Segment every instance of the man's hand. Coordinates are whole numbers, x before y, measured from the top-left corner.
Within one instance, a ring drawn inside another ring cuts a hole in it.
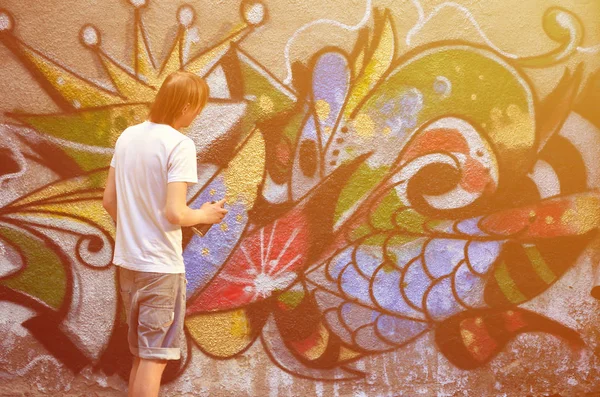
[[[204,212],[206,217],[204,222],[201,223],[208,224],[212,224],[221,222],[224,217],[229,211],[223,208],[225,202],[225,198],[217,202],[205,203],[201,206],[200,210]]]
[[[170,182],[167,187],[167,197],[165,209],[165,214],[167,219],[170,223],[182,226],[193,226],[199,224],[211,224],[220,222],[228,211],[222,207],[225,201],[224,199],[213,204],[209,203],[205,203],[200,209],[192,209],[187,206],[186,198],[187,192],[187,183],[183,182]]]

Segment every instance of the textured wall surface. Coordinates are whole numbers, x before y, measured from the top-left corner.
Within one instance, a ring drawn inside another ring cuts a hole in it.
[[[596,0],[458,0],[452,3],[441,0],[224,0],[183,2],[179,0],[1,1],[0,11],[0,395],[123,396],[131,360],[111,257],[115,230],[100,202],[114,142],[124,127],[143,121],[158,86],[169,72],[182,68],[205,76],[212,90],[209,105],[187,132],[197,145],[201,183],[189,191],[190,206],[226,196],[229,214],[203,238],[183,230],[188,296],[184,357],[166,368],[164,396],[497,396],[596,395],[600,392],[600,303],[593,297],[600,254],[600,104],[600,3]]]

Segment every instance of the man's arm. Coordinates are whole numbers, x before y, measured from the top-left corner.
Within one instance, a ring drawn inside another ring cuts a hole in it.
[[[220,222],[228,211],[222,207],[226,199],[213,203],[204,203],[200,209],[192,209],[187,206],[186,198],[187,196],[187,182],[172,182],[167,184],[167,200],[165,210],[165,214],[167,219],[170,223],[182,226],[191,226],[199,224],[212,224]]]
[[[115,178],[115,168],[111,166],[109,169],[108,177],[105,188],[103,198],[103,206],[116,224],[117,217],[117,198]]]

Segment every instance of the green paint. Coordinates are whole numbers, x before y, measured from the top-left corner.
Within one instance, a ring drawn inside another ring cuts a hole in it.
[[[103,167],[109,167],[112,155],[113,154],[98,153],[72,148],[67,147],[63,147],[64,152],[76,162],[81,168],[85,172],[91,171]]]
[[[25,265],[25,269],[13,277],[4,280],[0,280],[0,283],[12,289],[21,291],[41,300],[51,307],[58,309],[61,305],[66,294],[66,276],[64,265],[58,255],[45,245],[43,241],[37,239],[24,232],[9,228],[0,226],[0,234],[5,240],[18,247],[24,255]]]
[[[297,112],[290,117],[290,119],[282,131],[282,135],[288,138],[290,142],[296,142],[298,137],[301,132],[302,123],[306,115],[300,112]]]
[[[285,304],[288,309],[294,309],[301,303],[305,296],[304,291],[297,291],[292,290],[282,293],[278,298],[279,301]]]
[[[508,300],[512,303],[517,304],[525,301],[527,299],[521,292],[510,275],[507,267],[504,261],[500,266],[498,266],[495,272],[495,277],[498,285],[502,292]]]
[[[525,252],[532,264],[533,268],[540,278],[547,284],[551,283],[556,279],[556,275],[553,272],[548,266],[538,249],[534,246],[524,248]]]
[[[359,239],[372,233],[373,229],[366,223],[364,223],[359,226],[355,228],[349,233],[350,241],[355,241]]]
[[[40,115],[30,115],[16,116],[20,120],[26,122],[39,132],[68,141],[85,145],[106,148],[113,148],[117,138],[128,125],[132,125],[138,122],[130,116],[132,111],[137,115],[140,122],[146,118],[148,111],[147,104],[117,106],[95,109],[87,109],[74,114]]]
[[[374,227],[379,230],[391,230],[395,228],[395,224],[393,222],[393,214],[403,205],[398,197],[395,189],[391,189],[381,201],[371,215],[371,222]]]
[[[375,247],[382,247],[384,244],[386,240],[387,236],[388,235],[383,233],[379,233],[369,237],[362,242],[362,246],[363,245]]]
[[[386,263],[382,268],[383,272],[387,274],[391,273],[397,270],[395,266],[394,266],[390,263]]]
[[[395,66],[389,77],[371,95],[359,112],[369,115],[381,114],[381,105],[389,102],[394,103],[409,91],[417,89],[422,96],[423,106],[417,116],[417,126],[438,118],[451,115],[459,115],[465,118],[484,134],[497,151],[501,165],[511,172],[517,174],[522,174],[530,152],[535,142],[535,116],[531,91],[524,79],[518,77],[518,72],[492,52],[465,46],[442,46],[424,51],[424,55],[415,56]],[[441,95],[433,90],[438,78],[447,79],[451,85],[448,95]],[[509,107],[518,116],[512,120],[507,114]],[[384,128],[385,124],[381,123],[379,127]],[[378,135],[382,131],[374,131]]]
[[[336,223],[346,212],[350,210],[379,184],[388,170],[388,166],[373,169],[367,164],[363,162],[349,180],[347,184],[342,190],[335,209],[334,218],[334,223]]]
[[[424,230],[424,226],[429,219],[423,215],[419,213],[413,209],[408,208],[396,214],[396,224],[408,232],[413,233],[422,234],[426,234]]]
[[[250,65],[241,60],[240,63],[242,77],[242,81],[244,86],[244,95],[254,95],[256,99],[249,103],[248,112],[254,116],[256,121],[263,121],[268,119],[274,115],[284,111],[290,110],[296,102],[283,93],[267,78],[257,71]],[[272,105],[272,109],[265,109],[260,106],[261,102],[261,96],[267,97]]]
[[[108,171],[101,170],[103,171],[98,171],[90,174],[86,176],[86,181],[87,185],[91,188],[104,188],[106,184],[106,180],[108,176]]]

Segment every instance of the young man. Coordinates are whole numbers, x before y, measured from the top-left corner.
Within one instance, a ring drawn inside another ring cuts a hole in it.
[[[182,226],[219,223],[228,211],[223,208],[224,201],[203,204],[200,209],[190,209],[186,203],[187,185],[197,183],[196,149],[192,140],[177,130],[190,125],[207,103],[208,87],[199,76],[181,71],[168,75],[158,92],[147,121],[126,129],[117,141],[104,194],[103,205],[117,225],[113,263],[117,265],[121,295],[124,303],[129,329],[128,339],[134,362],[129,381],[129,396],[142,397],[158,396],[161,377],[167,361],[180,359],[179,341],[183,330],[185,307],[185,271],[182,254]]]

